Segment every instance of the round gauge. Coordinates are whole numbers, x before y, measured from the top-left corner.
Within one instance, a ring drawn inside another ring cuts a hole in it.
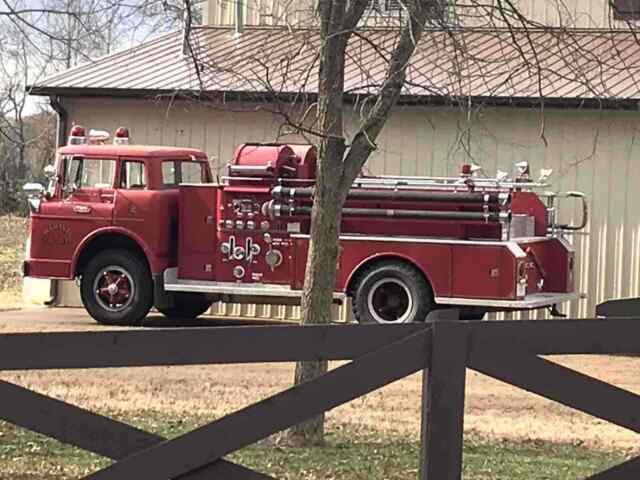
[[[242,260],[244,258],[245,254],[245,249],[241,246],[237,246],[234,248],[233,255],[234,259],[238,260]]]
[[[236,279],[241,279],[245,274],[245,269],[241,266],[235,266],[233,270],[233,274]]]

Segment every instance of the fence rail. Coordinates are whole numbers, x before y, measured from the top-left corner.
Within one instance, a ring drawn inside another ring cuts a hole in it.
[[[469,368],[618,425],[640,433],[640,396],[547,360],[540,355],[567,354],[640,354],[640,319],[590,320],[491,322],[434,321],[418,325],[378,326],[256,326],[92,332],[0,334],[0,370],[70,369],[295,361],[302,360],[352,360],[316,379],[286,390],[176,438],[167,439],[8,382],[0,381],[0,419],[115,460],[113,464],[84,478],[94,480],[112,480],[125,478],[166,479],[268,479],[272,477],[222,459],[227,455],[318,414],[334,408],[409,375],[423,370],[423,408],[419,480],[461,479],[466,369]],[[635,458],[589,478],[595,480],[640,479],[640,458]]]

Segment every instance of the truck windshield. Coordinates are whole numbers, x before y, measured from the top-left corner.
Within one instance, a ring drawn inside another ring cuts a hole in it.
[[[162,161],[162,182],[165,187],[173,187],[178,185],[181,183],[193,183],[198,184],[205,183],[208,181],[204,162],[200,162],[176,160]]]

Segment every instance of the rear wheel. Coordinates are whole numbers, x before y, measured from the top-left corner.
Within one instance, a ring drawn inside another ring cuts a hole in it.
[[[138,256],[126,250],[109,250],[98,254],[93,259],[89,261],[82,275],[81,284],[81,297],[86,310],[97,322],[108,325],[139,325],[151,308],[153,297],[152,280],[146,263]]]
[[[433,305],[433,296],[431,288],[421,272],[409,265],[396,261],[384,261],[369,266],[359,277],[354,291],[353,308],[354,316],[359,323],[396,324],[418,321],[424,321]]]
[[[212,304],[212,301],[202,294],[192,293],[179,293],[175,295],[173,307],[165,308],[157,308],[161,313],[167,317],[172,318],[180,318],[193,319],[203,314],[209,310]]]

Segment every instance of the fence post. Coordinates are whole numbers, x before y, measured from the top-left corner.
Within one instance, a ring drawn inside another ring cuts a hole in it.
[[[463,323],[443,320],[433,322],[433,349],[429,367],[423,371],[421,443],[419,480],[461,480],[462,470],[463,427],[468,336],[467,326]]]

